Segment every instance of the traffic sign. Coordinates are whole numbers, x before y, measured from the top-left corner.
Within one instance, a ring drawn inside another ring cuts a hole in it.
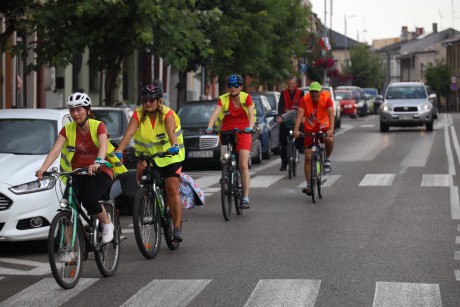
[[[450,86],[451,91],[453,91],[454,92],[458,90],[458,87],[456,83],[451,83]]]

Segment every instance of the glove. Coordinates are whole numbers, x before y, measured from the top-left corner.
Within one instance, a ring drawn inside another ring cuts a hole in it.
[[[211,134],[213,131],[213,129],[211,128],[207,128],[206,130],[206,134]]]
[[[123,160],[123,153],[119,150],[117,150],[114,152],[117,158],[121,161]]]
[[[178,154],[179,152],[179,146],[178,144],[174,144],[174,145],[170,147],[167,151],[169,154],[174,155]]]
[[[245,128],[244,131],[245,133],[249,133],[252,132],[253,129],[249,127]]]

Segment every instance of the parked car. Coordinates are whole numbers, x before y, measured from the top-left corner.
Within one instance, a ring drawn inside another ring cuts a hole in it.
[[[364,93],[368,95],[369,95],[370,106],[369,107],[369,112],[376,114],[378,113],[378,110],[380,106],[379,102],[376,99],[378,95],[378,90],[375,88],[363,88]]]
[[[277,91],[266,91],[262,92],[250,92],[251,96],[256,95],[262,95],[266,97],[270,105],[272,110],[277,111],[278,109],[278,105],[280,98],[281,93]]]
[[[262,95],[253,94],[252,97],[256,110],[256,115],[258,126],[261,132],[262,148],[262,157],[265,159],[269,159],[272,153],[279,154],[280,150],[279,137],[280,129],[279,125],[274,118],[277,113],[277,110],[272,110],[270,105],[266,97]]]
[[[369,111],[369,102],[365,95],[364,91],[359,87],[355,86],[339,86],[335,89],[340,90],[348,90],[352,92],[353,96],[356,101],[358,110],[358,114],[361,118],[367,115]]]
[[[380,131],[384,132],[388,131],[390,126],[397,126],[401,127],[410,126],[420,126],[425,125],[427,131],[433,131],[433,106],[429,99],[425,86],[422,82],[396,82],[389,84],[385,94],[385,99],[380,112]]]
[[[353,96],[351,91],[347,90],[335,90],[335,96],[338,101],[339,101],[341,110],[341,115],[345,115],[349,116],[354,119],[358,118],[357,117],[357,105],[356,101]]]
[[[334,106],[335,122],[335,127],[333,128],[340,128],[341,126],[341,107],[339,102],[336,98],[336,96],[332,87],[328,86],[322,86],[322,91],[327,91],[331,94],[331,98],[333,102]],[[306,95],[309,91],[309,87],[307,86],[305,87],[301,87],[300,89],[304,91],[304,95]]]
[[[50,223],[60,207],[57,190],[60,183],[56,183],[54,178],[44,179],[40,182],[36,180],[35,173],[42,165],[58,136],[59,132],[64,125],[72,121],[68,110],[42,109],[9,109],[0,111],[0,236],[0,241],[15,241],[38,240],[47,239]],[[51,166],[59,167],[59,157]]]
[[[204,162],[216,165],[220,165],[221,146],[218,135],[209,135],[205,134],[208,122],[212,114],[217,103],[218,99],[210,100],[188,101],[182,104],[177,113],[181,120],[181,125],[184,137],[184,142],[186,154],[186,163]],[[262,157],[262,144],[260,132],[256,124],[252,137],[252,143],[250,163],[261,163]]]
[[[117,147],[123,136],[128,126],[130,120],[134,112],[134,110],[128,107],[92,107],[91,109],[96,119],[102,121],[106,126],[110,142],[116,147]],[[140,187],[136,180],[136,169],[137,161],[134,155],[134,140],[131,139],[125,151],[124,159],[123,163],[128,170],[129,171],[116,177],[121,182],[122,190],[122,194],[115,199],[116,204],[118,208],[128,213],[132,214],[132,202]]]

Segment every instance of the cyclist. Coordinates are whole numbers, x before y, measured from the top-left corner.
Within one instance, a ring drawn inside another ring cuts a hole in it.
[[[73,121],[62,128],[57,139],[42,165],[35,175],[41,180],[45,172],[61,153],[60,166],[62,171],[69,172],[75,169],[87,167],[89,176],[73,175],[73,181],[79,200],[90,215],[94,215],[102,224],[103,228],[102,243],[107,243],[113,240],[114,234],[114,225],[99,202],[105,193],[110,189],[114,176],[127,171],[115,154],[113,145],[108,140],[108,134],[104,123],[93,119],[94,117],[91,111],[91,99],[86,93],[75,92],[67,98],[67,106]]]
[[[163,91],[158,85],[148,85],[143,88],[141,98],[142,106],[138,107],[134,113],[128,125],[128,127],[117,149],[116,154],[121,156],[129,141],[134,135],[134,143],[136,154],[142,153],[152,155],[159,152],[167,152],[173,156],[165,158],[155,158],[155,166],[164,180],[166,196],[166,202],[170,209],[174,226],[173,233],[173,240],[180,242],[183,240],[182,231],[182,205],[179,190],[180,176],[182,168],[182,162],[185,158],[185,151],[180,120],[177,114],[171,109],[163,105]],[[138,163],[137,170],[137,180],[141,178],[143,171],[146,167],[146,162]]]
[[[297,77],[291,77],[287,83],[287,87],[281,94],[278,106],[278,114],[284,114],[290,111],[297,111],[299,102],[303,96],[303,91],[297,88]],[[287,150],[289,130],[288,126],[286,126],[290,124],[285,122],[285,118],[282,116],[277,116],[276,119],[277,122],[280,126],[279,140],[280,144],[280,155],[282,164],[281,165],[280,171],[286,171],[288,162],[287,157]]]
[[[313,132],[326,131],[327,137],[324,137],[324,141],[326,150],[326,157],[324,163],[324,171],[328,174],[331,170],[330,156],[332,152],[334,144],[333,138],[334,126],[334,106],[329,92],[323,91],[321,85],[317,82],[311,82],[309,89],[309,94],[305,95],[299,104],[298,112],[294,128],[294,137],[298,138],[300,134],[299,131],[299,127],[302,121],[304,122],[304,128],[305,132]],[[312,194],[310,182],[310,172],[311,167],[310,162],[312,154],[312,136],[305,135],[304,141],[305,151],[305,162],[304,169],[307,186],[302,191],[308,195]]]
[[[237,141],[236,150],[239,156],[239,166],[242,178],[243,196],[240,207],[243,209],[249,209],[249,189],[250,185],[249,162],[252,140],[252,132],[255,120],[254,109],[254,105],[251,96],[247,93],[242,91],[243,83],[243,79],[241,75],[235,74],[231,74],[227,79],[228,92],[220,96],[214,111],[209,120],[206,133],[210,134],[213,130],[212,128],[215,122],[217,128],[225,131],[237,128],[247,133],[237,134]]]

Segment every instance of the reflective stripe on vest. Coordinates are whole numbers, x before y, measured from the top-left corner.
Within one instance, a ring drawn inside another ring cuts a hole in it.
[[[220,99],[222,104],[222,108],[216,120],[215,125],[217,129],[221,129],[223,121],[226,114],[228,114],[230,99],[230,93],[227,93],[222,95],[218,98]],[[241,91],[239,95],[241,105],[249,119],[248,108],[246,104],[246,100],[249,94]],[[254,105],[254,116],[256,116],[256,109]]]
[[[71,162],[75,152],[76,134],[76,128],[77,130],[76,122],[72,122],[65,125],[66,137],[66,142],[63,147],[61,154],[60,165],[61,171],[65,171],[68,172],[72,170]],[[128,172],[126,168],[120,161],[116,156],[114,152],[114,147],[109,140],[107,146],[106,160],[112,164],[112,168],[114,172],[115,176],[123,173]],[[93,142],[98,149],[99,147],[99,143],[98,138],[97,131],[100,121],[92,119],[87,119],[90,126],[90,134]]]
[[[326,91],[322,91],[319,97],[317,110],[316,119],[313,115],[313,102],[309,93],[303,97],[305,106],[304,115],[305,120],[304,121],[305,128],[312,131],[318,122],[322,127],[329,127],[329,116],[326,108],[327,102],[330,96],[330,93]]]
[[[171,157],[159,158],[155,158],[155,162],[157,166],[162,167],[169,165],[173,163],[180,162],[185,159],[185,150],[180,122],[180,119],[177,114],[168,107],[162,105],[162,120],[163,124],[160,123],[159,117],[160,113],[157,113],[154,127],[152,127],[150,118],[146,116],[145,120],[141,121],[143,111],[141,107],[137,108],[136,111],[139,121],[139,126],[134,136],[134,142],[136,154],[142,153],[152,155],[158,152],[166,152],[172,145],[166,132],[166,128],[164,122],[166,116],[170,110],[173,112],[176,128],[175,126],[175,132],[177,143],[179,146],[179,153]]]

